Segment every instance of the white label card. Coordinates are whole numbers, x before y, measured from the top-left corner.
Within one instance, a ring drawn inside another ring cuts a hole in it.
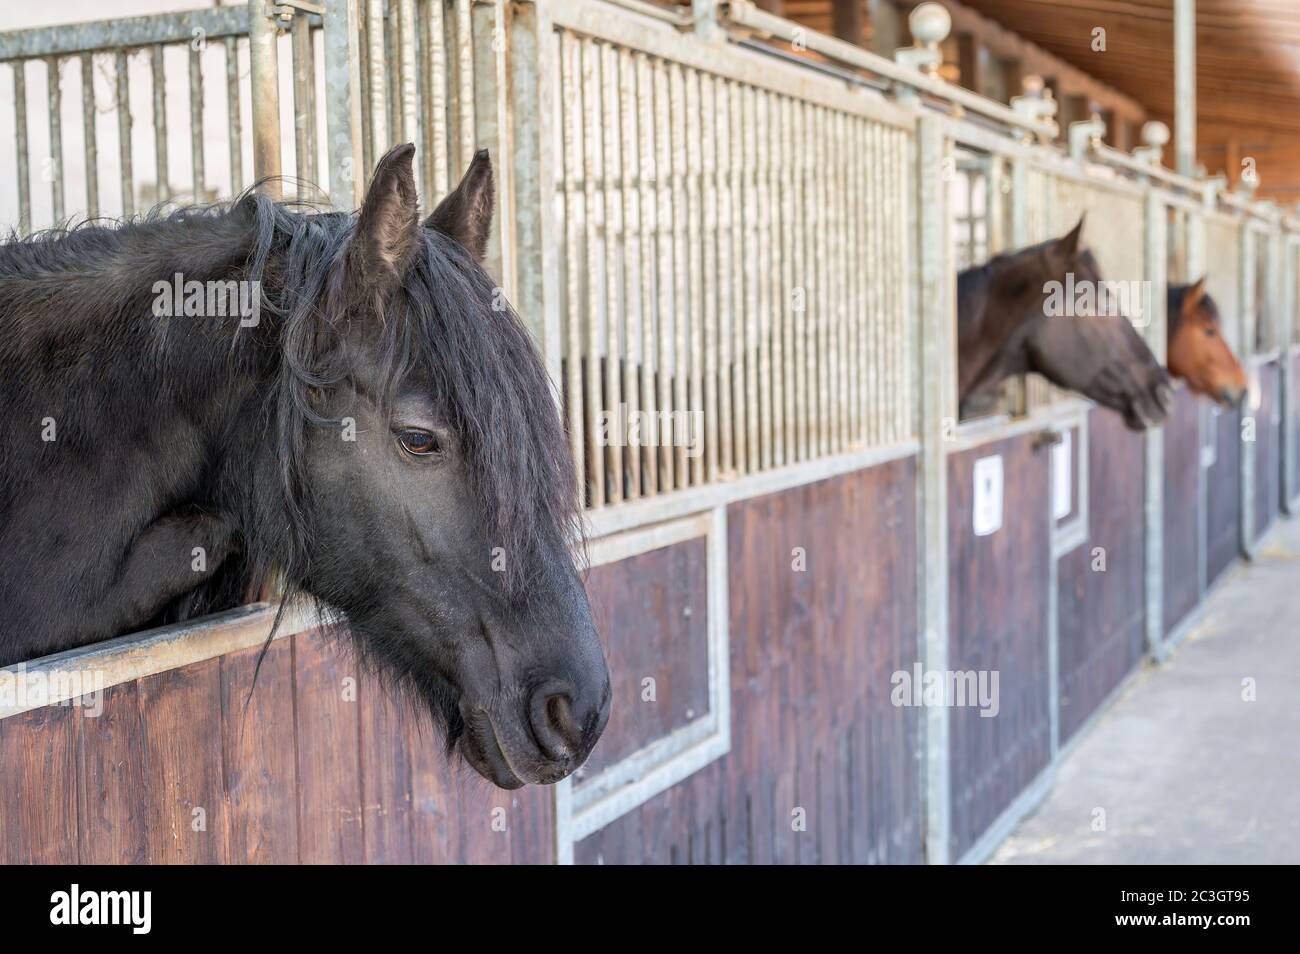
[[[973,532],[978,536],[986,536],[994,533],[1001,528],[1003,520],[1003,458],[999,455],[977,459],[974,466]]]
[[[1072,509],[1072,493],[1074,480],[1072,452],[1072,430],[1066,429],[1061,433],[1059,442],[1052,447],[1052,510],[1054,519],[1060,520],[1068,516]]]

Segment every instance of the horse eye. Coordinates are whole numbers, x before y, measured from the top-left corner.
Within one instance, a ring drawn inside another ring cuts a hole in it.
[[[1205,335],[1211,338],[1215,337],[1216,333],[1217,333],[1215,328],[1211,326],[1207,326],[1205,329]]]
[[[407,429],[399,432],[397,436],[399,442],[404,450],[415,456],[428,456],[436,454],[441,450],[440,442],[435,435],[427,431],[412,429]]]

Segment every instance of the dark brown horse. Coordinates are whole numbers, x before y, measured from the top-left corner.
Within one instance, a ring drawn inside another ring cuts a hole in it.
[[[1216,304],[1205,288],[1205,277],[1192,285],[1170,285],[1167,292],[1167,355],[1169,372],[1175,377],[1184,379],[1194,392],[1205,395],[1226,406],[1238,404],[1248,391],[1247,375],[1222,334],[1220,316]]]
[[[962,271],[958,277],[958,322],[959,396],[963,418],[978,412],[996,400],[1003,380],[1030,371],[1040,373],[1055,385],[1078,392],[1121,414],[1130,428],[1140,430],[1162,423],[1172,400],[1169,377],[1123,312],[1116,313],[1093,255],[1079,245],[1082,221],[1066,236],[992,258],[987,264]],[[1087,292],[1076,300],[1072,292],[1076,289]]]

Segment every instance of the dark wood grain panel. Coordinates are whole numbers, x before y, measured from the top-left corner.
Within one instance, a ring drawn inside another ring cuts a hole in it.
[[[293,643],[289,638],[270,643],[258,669],[261,646],[226,654],[221,660],[222,719],[221,729],[228,815],[228,862],[290,864],[298,860],[297,767],[294,713]]]
[[[1141,659],[1145,650],[1144,435],[1127,429],[1118,415],[1104,410],[1092,410],[1089,421],[1089,525],[1086,543],[1061,558],[1058,570],[1060,729],[1062,743],[1067,740]]]
[[[728,510],[732,752],[579,843],[575,860],[586,863],[916,862],[922,858],[918,755],[919,710],[890,704],[891,676],[917,661],[914,458],[731,505]],[[792,570],[792,550],[803,547],[808,568]],[[806,830],[794,831],[795,810],[802,810]]]
[[[77,713],[73,707],[56,705],[41,708],[0,720],[0,765],[5,766],[6,784],[0,787],[0,862],[7,864],[78,864],[77,781]]]
[[[227,858],[227,819],[222,762],[221,724],[222,720],[221,668],[219,659],[211,659],[141,679],[138,684],[138,701],[145,770],[147,845],[148,863],[224,863]]]
[[[1163,559],[1163,633],[1168,634],[1197,607],[1200,599],[1200,558],[1201,554],[1200,493],[1202,470],[1200,460],[1200,421],[1203,399],[1184,386],[1179,386],[1168,418],[1164,426]]]
[[[1024,435],[954,455],[949,459],[949,667],[956,672],[998,672],[999,707],[996,717],[983,717],[978,706],[952,707],[950,715],[952,857],[959,858],[1046,765],[1050,754],[1048,639],[1048,573],[1051,549],[1050,452],[1046,446],[1035,449],[1036,435]],[[1004,507],[1002,528],[990,535],[976,536],[972,527],[975,460],[995,454],[1003,457]]]
[[[359,686],[356,699],[347,698],[348,686],[358,687],[359,667],[318,631],[293,636],[297,743],[299,858],[306,863],[361,863],[365,858],[361,787]]]
[[[145,786],[145,767],[144,732],[140,717],[138,685],[135,681],[104,689],[98,708],[77,708],[77,779],[80,861],[87,864],[116,864],[143,863],[147,856],[148,795]]]
[[[1214,408],[1209,411],[1208,429],[1215,437],[1215,462],[1206,470],[1207,520],[1207,581],[1212,584],[1239,557],[1241,512],[1240,499],[1240,414],[1236,409],[1222,410]]]
[[[579,782],[708,712],[707,545],[702,536],[591,569],[585,584],[611,672],[612,708],[610,722],[590,758],[577,777]],[[653,679],[654,698],[647,699],[643,686],[646,679]]]

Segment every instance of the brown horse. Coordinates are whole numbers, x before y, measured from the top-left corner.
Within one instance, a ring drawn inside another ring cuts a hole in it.
[[[1205,395],[1225,406],[1238,404],[1249,390],[1247,375],[1222,334],[1220,316],[1215,301],[1206,291],[1204,277],[1192,285],[1170,285],[1167,291],[1167,350],[1168,368],[1171,375],[1185,380],[1192,391]]]
[[[1121,414],[1130,428],[1140,430],[1163,422],[1172,398],[1169,378],[1126,316],[1100,306],[1115,304],[1106,293],[1095,258],[1079,245],[1083,219],[1065,236],[993,258],[988,263],[961,272],[958,277],[958,379],[962,418],[979,412],[996,400],[1004,379],[1031,371],[1041,374],[1057,386],[1076,391]],[[1087,291],[1076,306],[1072,290]]]

